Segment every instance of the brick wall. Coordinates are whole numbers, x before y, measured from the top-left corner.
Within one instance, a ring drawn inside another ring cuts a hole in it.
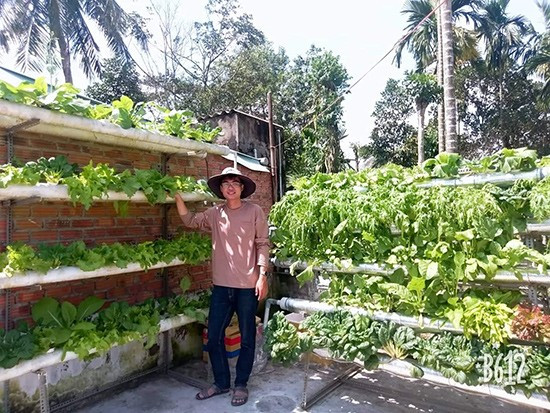
[[[141,242],[162,237],[162,205],[130,204],[128,214],[123,217],[117,215],[111,202],[96,203],[87,211],[80,205],[64,202],[36,202],[12,205],[12,242],[19,241],[35,246],[41,243],[56,244],[83,240],[89,247],[101,243],[126,242]],[[30,310],[33,303],[46,296],[68,301],[77,304],[89,295],[96,295],[108,301],[126,301],[133,304],[151,297],[159,297],[163,295],[161,269],[112,276],[13,289],[9,293],[11,327],[20,320],[31,321]],[[69,161],[83,166],[93,160],[94,164],[106,163],[120,171],[129,168],[147,169],[160,167],[161,154],[80,141],[21,132],[14,137],[14,157],[23,162],[32,161],[42,157],[65,155]],[[189,175],[201,180],[220,172],[227,166],[232,166],[232,162],[215,155],[209,155],[204,159],[171,154],[167,161],[167,173],[171,175]],[[209,262],[202,265],[167,268],[169,289],[174,293],[179,293],[179,280],[186,275],[191,278],[193,291],[211,287],[211,276]],[[241,171],[257,182],[257,192],[249,199],[258,204],[268,213],[272,203],[270,174],[254,172],[241,167]],[[170,237],[184,230],[174,204],[168,207],[168,233]],[[6,245],[6,226],[8,209],[4,204],[0,209],[0,240],[2,247]],[[0,327],[4,327],[6,294],[0,291]],[[203,203],[189,203],[190,210],[203,210],[210,206]],[[6,160],[6,145],[4,141],[0,145],[0,159]]]

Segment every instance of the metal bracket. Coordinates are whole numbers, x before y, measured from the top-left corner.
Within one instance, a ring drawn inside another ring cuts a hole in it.
[[[304,383],[304,391],[303,389],[301,408],[307,412],[312,406],[325,398],[338,388],[358,374],[364,368],[354,363],[350,363],[352,366],[336,376],[332,381],[313,394],[308,403],[306,396],[308,376],[308,372],[310,360],[309,361],[310,356],[308,353],[306,361]]]
[[[40,413],[50,413],[50,407],[48,391],[47,380],[46,372],[41,369],[35,372],[38,374],[39,384],[40,408]]]
[[[529,285],[527,291],[529,300],[530,300],[533,305],[538,305],[538,291],[536,287],[537,286]]]
[[[13,136],[17,131],[26,129],[36,125],[41,122],[39,119],[31,119],[21,123],[5,129],[5,133],[7,149],[7,162],[12,162],[14,155],[13,140]]]
[[[13,134],[18,131],[30,128],[40,123],[40,119],[36,118],[31,118],[33,119],[30,119],[20,123],[4,129],[5,133],[6,131],[6,136],[10,134]]]

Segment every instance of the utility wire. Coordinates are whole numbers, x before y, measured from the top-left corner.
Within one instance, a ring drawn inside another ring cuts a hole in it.
[[[450,0],[441,0],[435,8],[429,13],[415,26],[405,34],[392,46],[390,50],[385,54],[369,69],[359,78],[350,86],[338,97],[332,102],[322,111],[318,115],[313,117],[307,124],[300,129],[300,133],[302,131],[314,122],[315,117],[319,117],[326,113],[331,108],[342,100],[346,94],[350,93],[351,89],[357,85],[364,78],[375,68],[393,52],[395,48],[403,42],[418,29],[421,27],[424,22],[430,18],[433,14],[439,10],[445,1],[452,1]],[[293,137],[291,136],[275,146],[277,147],[281,146]]]

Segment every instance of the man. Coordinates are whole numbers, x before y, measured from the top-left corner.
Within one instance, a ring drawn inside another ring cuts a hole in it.
[[[201,213],[190,213],[179,193],[175,198],[178,212],[186,227],[212,232],[212,273],[213,285],[208,321],[208,352],[214,375],[214,384],[198,393],[195,398],[202,400],[228,392],[230,388],[230,372],[224,344],[225,331],[234,313],[237,313],[241,338],[241,346],[236,368],[235,384],[231,404],[236,407],[245,404],[248,399],[247,383],[253,366],[256,334],[255,316],[259,300],[263,299],[267,296],[268,286],[266,274],[268,264],[269,244],[267,219],[262,209],[258,205],[242,200],[254,193],[256,187],[255,183],[235,168],[225,168],[221,174],[213,176],[208,180],[208,186],[220,198],[225,198],[225,203],[212,207]]]

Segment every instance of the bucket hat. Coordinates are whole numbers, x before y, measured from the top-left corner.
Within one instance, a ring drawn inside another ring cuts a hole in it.
[[[253,194],[256,189],[256,185],[254,181],[248,177],[242,174],[238,169],[231,167],[226,167],[220,174],[212,176],[208,179],[207,183],[209,187],[214,194],[220,198],[224,198],[220,187],[223,179],[227,177],[238,177],[242,184],[243,184],[243,188],[241,194],[241,198],[245,198]]]

